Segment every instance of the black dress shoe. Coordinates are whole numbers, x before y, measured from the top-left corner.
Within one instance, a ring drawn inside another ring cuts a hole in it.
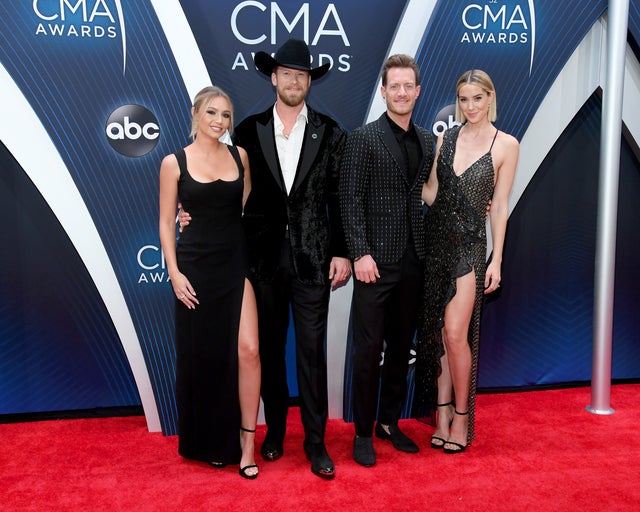
[[[269,461],[275,461],[282,457],[283,451],[282,443],[278,443],[275,441],[266,438],[261,447],[260,453],[264,460]]]
[[[359,464],[366,467],[370,467],[374,465],[376,461],[376,457],[371,437],[365,437],[355,436],[354,440],[353,455],[353,459]]]
[[[329,480],[335,478],[335,467],[333,462],[326,450],[324,443],[309,443],[305,441],[303,444],[304,450],[308,460],[311,462],[311,469],[312,473],[321,478]]]
[[[389,433],[387,433],[379,422],[376,424],[375,431],[376,437],[385,440],[390,440],[396,449],[404,452],[413,453],[418,453],[419,448],[414,441],[413,441],[401,431],[397,424],[393,424],[389,425]]]

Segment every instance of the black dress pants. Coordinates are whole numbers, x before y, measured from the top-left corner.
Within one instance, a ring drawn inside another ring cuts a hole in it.
[[[353,402],[356,435],[363,437],[372,437],[379,397],[378,420],[384,424],[392,424],[398,421],[406,395],[409,354],[414,339],[417,321],[417,310],[423,283],[423,264],[419,260],[412,246],[398,263],[377,265],[381,277],[374,283],[354,282],[352,310],[353,314],[354,350]],[[384,364],[380,368],[381,354],[384,349]]]
[[[292,261],[290,244],[287,237],[283,242],[279,267],[274,279],[268,282],[252,279],[257,302],[259,325],[259,344],[262,374],[261,389],[268,438],[280,444],[283,442],[286,430],[286,420],[290,397],[287,383],[286,356],[287,334],[291,309],[293,316],[296,344],[296,370],[299,392],[300,410],[306,441],[313,443],[323,443],[328,412],[326,354],[326,338],[330,283],[323,285],[310,285],[299,282]]]

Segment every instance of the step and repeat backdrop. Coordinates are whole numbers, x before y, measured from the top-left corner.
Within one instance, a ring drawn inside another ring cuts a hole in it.
[[[175,434],[173,296],[157,234],[158,170],[162,156],[188,144],[191,98],[201,88],[212,83],[223,87],[234,100],[236,121],[270,106],[276,97],[270,83],[252,64],[256,51],[274,52],[289,36],[307,40],[315,65],[331,63],[331,73],[313,84],[308,103],[338,120],[348,131],[379,116],[385,110],[379,93],[381,64],[390,53],[411,53],[420,66],[422,91],[414,112],[414,121],[438,134],[453,124],[454,80],[467,69],[482,68],[493,77],[497,90],[499,128],[519,138],[522,147],[505,250],[502,292],[485,303],[480,360],[480,388],[500,388],[587,381],[591,378],[593,294],[601,103],[605,66],[607,2],[596,0],[543,2],[534,0],[424,0],[274,1],[244,0],[19,0],[0,6],[0,200],[5,212],[0,253],[0,415],[143,405],[149,429]],[[631,0],[620,183],[612,374],[616,379],[640,378],[638,244],[640,177],[638,110],[639,0]],[[331,416],[350,419],[350,348],[349,314],[351,285],[332,293],[328,345]],[[291,342],[289,364],[291,395],[297,394]]]

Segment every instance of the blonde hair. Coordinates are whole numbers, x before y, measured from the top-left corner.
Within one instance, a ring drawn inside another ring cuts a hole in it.
[[[493,82],[487,73],[481,70],[476,69],[467,71],[461,75],[456,84],[455,120],[462,123],[466,120],[460,108],[457,98],[461,87],[470,84],[475,85],[483,89],[484,91],[493,96],[489,106],[488,115],[488,119],[491,123],[497,119],[497,99]]]
[[[198,92],[195,96],[193,103],[193,113],[191,127],[190,138],[195,139],[197,132],[197,126],[201,114],[201,110],[208,105],[213,98],[218,97],[222,97],[226,99],[230,106],[231,113],[230,117],[229,134],[233,134],[234,119],[233,108],[233,104],[228,94],[219,87],[217,86],[207,86]]]

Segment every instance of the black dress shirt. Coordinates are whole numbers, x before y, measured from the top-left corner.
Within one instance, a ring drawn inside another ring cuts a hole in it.
[[[412,185],[423,156],[422,149],[413,123],[411,121],[407,131],[398,125],[385,113],[394,135],[402,151],[404,158],[404,167],[409,183]]]

